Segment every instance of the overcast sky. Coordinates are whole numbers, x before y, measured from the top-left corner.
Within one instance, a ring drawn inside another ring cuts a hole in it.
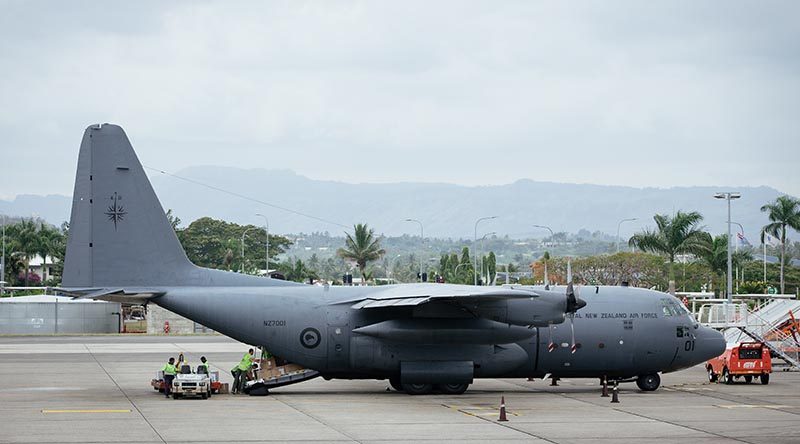
[[[291,169],[313,178],[357,182],[428,181],[475,185],[508,183],[520,178],[551,181],[662,187],[681,185],[767,185],[800,197],[800,2],[705,1],[555,2],[510,1],[272,2],[41,2],[0,0],[0,199],[22,194],[70,194],[82,130],[91,123],[110,122],[124,126],[144,164],[174,172],[192,164]]]

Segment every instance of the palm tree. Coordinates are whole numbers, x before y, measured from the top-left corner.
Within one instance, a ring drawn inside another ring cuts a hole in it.
[[[17,257],[24,263],[25,271],[25,286],[27,287],[29,282],[30,268],[30,261],[37,253],[38,246],[39,242],[37,234],[37,228],[33,220],[27,220],[23,219],[17,224],[11,226],[12,232],[10,235],[12,241],[11,246],[12,255]]]
[[[385,250],[380,247],[380,239],[374,236],[374,230],[368,228],[367,224],[356,224],[354,227],[354,236],[346,232],[345,247],[337,250],[337,254],[344,259],[354,261],[358,266],[362,279],[362,284],[366,277],[365,272],[368,263],[376,260],[385,254]]]
[[[761,242],[763,243],[765,233],[778,237],[781,241],[780,285],[781,294],[784,294],[784,267],[786,247],[786,236],[787,226],[800,232],[800,200],[787,196],[780,196],[773,202],[760,207],[762,212],[768,212],[770,223],[763,227],[761,233]]]
[[[700,259],[710,270],[714,277],[719,279],[718,282],[722,282],[727,271],[727,262],[728,240],[727,235],[719,235],[712,239],[707,247],[707,250],[701,253]],[[752,255],[749,251],[743,250],[732,253],[732,267],[737,267],[744,262],[752,259]],[[722,288],[722,285],[717,285],[718,288]]]
[[[698,212],[692,212],[686,213],[679,211],[673,216],[657,214],[653,217],[657,227],[655,231],[647,230],[633,235],[628,242],[630,246],[637,248],[642,251],[654,253],[667,256],[670,264],[669,269],[670,280],[674,282],[674,264],[676,256],[680,254],[693,254],[699,256],[708,250],[711,242],[710,235],[702,230],[699,225],[703,218]]]
[[[42,257],[42,282],[45,282],[46,266],[46,259],[49,255],[54,260],[58,248],[59,240],[61,234],[55,229],[43,222],[41,222],[36,238],[36,245],[35,249],[37,254]]]

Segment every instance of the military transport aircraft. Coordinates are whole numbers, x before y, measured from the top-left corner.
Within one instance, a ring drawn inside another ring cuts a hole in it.
[[[324,378],[387,379],[395,389],[412,394],[463,393],[474,378],[575,377],[635,380],[642,391],[656,390],[660,384],[660,373],[690,367],[721,354],[726,349],[722,334],[699,325],[677,299],[664,293],[644,289],[607,286],[557,287],[547,288],[510,285],[490,287],[428,283],[381,286],[315,286],[198,267],[188,260],[122,127],[100,123],[86,128],[79,152],[62,291],[76,297],[127,302],[154,303],[244,343],[266,347],[271,353],[320,373]]]

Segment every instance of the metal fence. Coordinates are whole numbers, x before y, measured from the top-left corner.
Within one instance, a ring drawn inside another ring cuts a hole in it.
[[[119,303],[99,302],[56,302],[0,302],[0,334],[74,334],[97,333],[119,333],[121,307]]]

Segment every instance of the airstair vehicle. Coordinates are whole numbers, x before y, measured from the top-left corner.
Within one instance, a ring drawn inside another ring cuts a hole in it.
[[[722,331],[728,344],[734,344],[751,339],[764,343],[774,356],[783,360],[794,370],[800,370],[800,337],[796,331],[798,324],[797,319],[800,315],[800,300],[780,299],[771,299],[754,310],[749,310],[747,302],[703,304],[697,314],[698,321],[702,324]]]

